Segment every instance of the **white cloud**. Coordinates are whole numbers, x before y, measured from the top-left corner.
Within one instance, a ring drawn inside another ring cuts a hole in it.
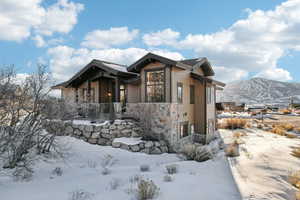
[[[34,40],[37,47],[43,47],[47,44],[46,43],[42,36],[38,35],[37,35],[33,37],[32,36],[32,40]]]
[[[37,33],[45,35],[50,36],[55,32],[62,33],[69,33],[73,28],[76,23],[77,25],[77,18],[79,13],[84,9],[83,5],[78,3],[70,2],[67,0],[58,0],[58,2],[54,4],[47,8],[46,7],[46,12],[44,17],[43,18],[42,23],[37,26],[36,27],[36,31]]]
[[[172,45],[176,44],[176,40],[179,38],[180,34],[179,32],[176,32],[169,28],[168,28],[161,31],[151,33],[147,34],[144,35],[143,38],[144,43],[150,46],[168,45]]]
[[[58,81],[64,81],[68,79],[87,64],[93,59],[97,59],[109,61],[121,64],[131,64],[149,52],[145,49],[139,48],[134,48],[120,49],[114,48],[99,50],[92,50],[85,48],[75,49],[68,46],[58,46],[49,49],[48,53],[51,58],[50,61],[50,69],[54,78]],[[180,54],[175,52],[171,52],[164,50],[155,50],[151,52],[153,52],[172,59],[179,60],[183,59],[183,56]]]
[[[0,0],[0,40],[17,41],[19,42],[30,37],[34,31],[40,35],[51,35],[55,32],[62,33],[67,33],[71,31],[73,27],[77,22],[77,17],[79,12],[83,10],[83,5],[78,3],[69,2],[68,0],[59,0],[54,4],[47,8],[41,6],[42,0],[28,0],[24,1],[16,0]],[[35,40],[41,41],[41,38],[35,38],[40,36],[34,36]],[[37,42],[38,46],[42,43]]]
[[[180,40],[175,36],[171,40],[167,37],[154,37],[153,41],[149,40],[144,42],[149,45],[168,45],[180,49],[190,49],[194,51],[200,56],[208,57],[214,66],[222,66],[231,69],[237,69],[248,72],[254,73],[269,74],[272,72],[282,73],[282,77],[286,80],[289,80],[293,77],[285,70],[281,70],[277,65],[279,59],[286,55],[289,50],[293,50],[300,51],[300,39],[299,35],[300,29],[300,0],[289,0],[277,6],[274,10],[263,11],[261,10],[252,11],[248,9],[248,16],[244,19],[236,21],[233,25],[226,29],[210,34],[188,34],[184,39]],[[170,29],[169,32],[177,33]]]
[[[267,69],[263,71],[262,71],[255,75],[255,77],[259,77],[273,80],[284,81],[288,81],[293,79],[288,71],[281,68],[269,68],[271,69]]]
[[[213,68],[216,74],[216,80],[222,81],[225,82],[230,82],[240,80],[247,77],[248,76],[248,72],[245,70],[243,70],[235,68],[229,68],[221,66],[214,66]]]
[[[137,37],[137,36],[139,32],[136,28],[131,31],[128,30],[128,27],[113,27],[108,30],[95,30],[91,32],[87,33],[87,34],[84,39],[84,40],[81,44],[82,46],[90,48],[96,48],[101,49],[108,48],[113,46],[125,44]]]

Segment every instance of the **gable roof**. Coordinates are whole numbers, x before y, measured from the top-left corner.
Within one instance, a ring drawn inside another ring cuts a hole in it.
[[[190,59],[178,61],[174,60],[161,56],[151,53],[149,53],[144,56],[128,67],[128,71],[134,72],[138,72],[146,65],[154,61],[158,61],[162,63],[167,65],[171,65],[185,70],[192,70],[197,67],[200,67],[203,71],[205,76],[213,76],[214,72],[210,64],[207,59],[208,58],[200,58]]]
[[[118,64],[101,60],[97,60],[95,59],[93,60],[83,68],[67,81],[64,82],[56,85],[51,88],[57,88],[63,86],[63,87],[67,87],[80,77],[92,70],[95,70],[109,73],[110,74],[117,76],[129,77],[129,78],[137,76],[138,74],[132,72],[128,72],[127,70],[127,66],[125,65]]]

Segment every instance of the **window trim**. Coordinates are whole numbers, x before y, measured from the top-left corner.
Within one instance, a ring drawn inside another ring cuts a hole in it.
[[[181,82],[177,82],[177,88],[176,86],[177,92],[177,103],[181,103],[182,105],[183,101],[183,83]],[[179,98],[179,95],[178,88],[181,87],[181,92],[182,90],[181,95]]]
[[[190,85],[190,104],[195,104],[195,85]],[[193,97],[192,95],[193,93]]]
[[[162,103],[166,102],[166,68],[164,67],[158,67],[160,68],[146,69],[144,71],[144,86],[145,102],[148,103]],[[147,73],[150,72],[154,72],[156,71],[163,71],[164,75],[163,76],[164,81],[163,85],[163,89],[164,93],[163,96],[163,100],[159,102],[148,101],[147,88]]]

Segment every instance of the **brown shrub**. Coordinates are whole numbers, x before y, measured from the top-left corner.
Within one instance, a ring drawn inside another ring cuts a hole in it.
[[[225,149],[225,155],[228,157],[236,157],[240,155],[239,152],[239,145],[235,140],[235,142],[228,145]]]
[[[300,158],[300,147],[293,149],[291,155],[295,156],[296,157]]]
[[[284,109],[280,111],[281,113],[287,115],[287,114],[291,114],[292,112],[292,111],[288,109]]]
[[[280,124],[279,127],[287,131],[291,131],[296,127],[292,124],[288,123],[283,123],[285,124]]]
[[[286,134],[285,130],[279,127],[276,127],[272,129],[271,132],[278,135],[285,136]]]
[[[228,129],[234,129],[245,128],[247,123],[247,120],[246,119],[236,118],[229,118],[228,120],[227,118],[223,124],[223,128]]]
[[[233,135],[234,138],[238,138],[243,137],[248,135],[244,132],[234,132]]]
[[[292,138],[297,138],[298,136],[296,134],[290,133],[286,133],[286,137],[289,138],[294,139]]]
[[[288,182],[297,188],[300,189],[300,171],[293,171],[295,172],[291,172],[288,176]]]

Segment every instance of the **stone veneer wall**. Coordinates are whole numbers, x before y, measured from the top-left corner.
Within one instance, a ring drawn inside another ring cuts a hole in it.
[[[129,145],[124,143],[117,142],[113,142],[114,138],[126,137],[142,137],[142,130],[137,123],[129,120],[115,120],[111,125],[108,121],[102,124],[75,124],[71,121],[49,120],[45,122],[44,126],[47,132],[58,135],[66,135],[78,138],[83,140],[91,144],[96,144],[104,146],[110,145],[116,148],[119,148],[134,152],[143,152],[149,154],[159,154],[168,152],[168,147],[166,142],[162,141],[142,141],[141,143],[133,145]]]
[[[140,120],[141,126],[152,134],[155,138],[168,141],[170,146],[174,146],[178,142],[179,138],[178,131],[177,132],[178,127],[178,123],[180,119],[179,108],[180,105],[176,103],[126,103],[126,114],[130,116],[134,117]]]

